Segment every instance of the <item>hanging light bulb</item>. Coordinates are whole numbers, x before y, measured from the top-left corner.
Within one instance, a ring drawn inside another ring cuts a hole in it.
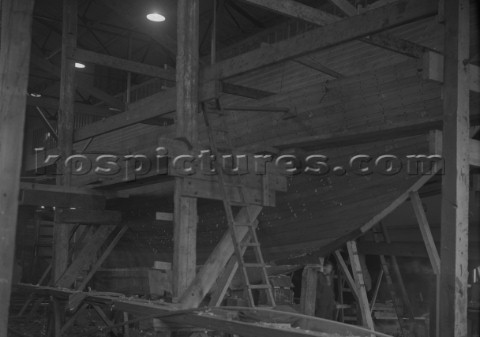
[[[162,15],[157,12],[153,12],[146,15],[146,16],[149,21],[156,22],[162,22],[166,20],[165,16]]]

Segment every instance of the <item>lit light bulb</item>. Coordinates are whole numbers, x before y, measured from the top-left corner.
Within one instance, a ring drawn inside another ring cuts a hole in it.
[[[151,13],[146,16],[148,20],[155,22],[162,22],[166,20],[166,19],[163,15],[153,12],[155,13]]]
[[[84,69],[86,67],[85,64],[77,62],[75,62],[75,68],[82,69]]]

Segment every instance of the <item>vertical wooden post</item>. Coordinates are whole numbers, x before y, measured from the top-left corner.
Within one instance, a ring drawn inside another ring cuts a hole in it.
[[[72,155],[74,118],[75,78],[75,62],[73,57],[75,52],[77,31],[77,0],[63,0],[63,7],[62,48],[61,62],[60,95],[57,126],[58,132],[58,149],[61,156],[61,162],[64,162],[68,156]],[[67,268],[69,251],[70,226],[66,224],[62,224],[55,221],[53,237],[53,279],[55,283]],[[58,163],[57,170],[57,184],[66,186],[70,185],[71,176],[70,168]]]
[[[177,127],[176,131],[177,137],[184,137],[194,145],[198,138],[197,122],[198,112],[199,51],[199,0],[178,0],[177,5],[177,33],[178,45],[176,70],[177,92],[177,106],[176,119]],[[176,178],[174,198],[174,247],[173,270],[173,296],[177,298],[186,290],[195,276],[196,260],[197,199],[182,197],[182,178]]]
[[[26,98],[29,68],[31,37],[31,25],[34,0],[3,0],[1,4],[2,11],[1,26],[0,65],[0,200],[0,336],[7,336],[7,329],[12,277],[14,260],[19,188],[23,147],[23,140],[26,111]]]
[[[439,305],[439,337],[465,337],[467,333],[467,289],[468,267],[468,231],[469,181],[469,81],[467,61],[469,57],[469,0],[444,0],[445,5],[444,86],[444,103],[443,154],[445,161],[444,174],[442,184],[442,192],[440,266],[440,288],[438,301]]]
[[[316,300],[316,294],[318,279],[318,267],[314,266],[305,266],[302,275],[301,293],[300,306],[301,312],[306,315],[315,316]]]

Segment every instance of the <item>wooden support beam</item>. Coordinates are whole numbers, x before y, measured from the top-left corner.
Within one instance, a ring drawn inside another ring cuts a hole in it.
[[[199,0],[179,0],[177,10],[177,35],[178,39],[177,62],[177,75],[176,128],[177,137],[185,138],[191,144],[196,144],[198,137],[199,86]],[[197,211],[197,198],[183,197],[183,178],[175,178],[174,207],[174,250],[172,280],[174,298],[180,297],[187,289],[195,277],[196,269],[196,236],[198,218]]]
[[[234,277],[238,269],[238,263],[236,257],[232,256],[228,262],[221,276],[217,280],[217,285],[214,292],[212,293],[210,301],[208,306],[216,307],[220,306]]]
[[[351,3],[346,0],[328,0],[337,7],[348,16],[352,16],[358,14],[358,12],[356,8]]]
[[[470,2],[466,0],[445,0],[445,14],[444,77],[444,117],[443,140],[443,156],[445,160],[444,174],[442,184],[440,267],[440,287],[438,300],[439,306],[439,337],[462,336],[467,336],[468,250],[469,198],[469,144],[470,140],[469,97],[472,86],[468,76],[472,69],[464,61],[469,59],[470,39]]]
[[[424,53],[423,58],[423,70],[422,74],[423,78],[434,81],[439,82],[444,82],[444,56],[435,52],[430,51]],[[465,68],[465,73],[467,86],[471,91],[476,92],[480,92],[480,67],[476,65],[470,64],[464,65],[463,62],[467,62],[468,58],[464,60],[461,60],[462,64],[462,68]]]
[[[338,249],[333,253],[335,253],[335,257],[340,267],[342,272],[345,277],[350,288],[356,300],[358,301],[360,297],[358,286],[355,282],[355,281],[341,253]]]
[[[77,254],[75,258],[62,275],[56,280],[55,285],[62,288],[70,288],[72,285],[81,274],[82,271],[93,265],[96,260],[97,255],[99,251],[116,228],[116,226],[100,226],[85,244]]]
[[[371,314],[365,285],[364,280],[362,268],[359,257],[357,247],[355,241],[347,241],[347,247],[349,258],[352,268],[353,277],[357,286],[358,294],[358,304],[360,311],[362,319],[363,326],[372,330],[374,330],[374,325]]]
[[[327,13],[319,10],[310,6],[305,5],[299,2],[291,0],[242,0],[245,2],[269,10],[271,10],[279,14],[285,15],[291,17],[309,22],[315,21],[316,22],[321,23],[321,25],[326,25],[338,21],[336,16]]]
[[[379,274],[374,288],[374,292],[372,296],[372,298],[370,302],[370,312],[373,312],[378,295],[379,290],[380,288],[384,273],[383,269],[381,269]]]
[[[398,138],[424,134],[429,130],[442,127],[442,119],[439,117],[426,119],[422,121],[413,121],[395,123],[395,125],[389,125],[370,127],[366,127],[359,131],[344,131],[311,136],[297,137],[295,141],[277,141],[274,146],[283,149],[296,148],[309,149],[311,148],[316,150],[324,148],[344,146],[355,144],[360,144],[389,139],[394,137]]]
[[[84,311],[88,306],[87,302],[86,304],[85,302],[80,308],[76,310],[76,311],[65,323],[62,327],[61,330],[61,335],[65,334],[68,330],[69,328],[73,326],[77,319]]]
[[[425,211],[422,204],[421,199],[418,192],[410,192],[410,198],[420,229],[431,264],[435,275],[440,275],[440,259],[430,228],[426,215]]]
[[[97,88],[93,86],[81,84],[77,84],[77,88],[82,91],[98,99],[103,102],[107,105],[112,108],[114,108],[120,111],[124,111],[126,110],[126,106],[124,102],[123,102],[119,99],[109,94],[104,91]]]
[[[316,302],[316,294],[318,278],[319,266],[310,266],[306,265],[302,273],[301,293],[300,304],[300,312],[306,315],[315,316]]]
[[[411,57],[417,58],[421,58],[425,52],[429,50],[429,49],[421,45],[399,38],[387,33],[378,33],[360,39],[360,41],[385,49]],[[345,14],[350,17],[358,14],[357,9],[346,0],[329,0],[333,3]]]
[[[225,266],[234,252],[231,235],[229,231],[227,231],[217,245],[198,273],[194,280],[179,301],[182,308],[189,308],[198,307],[206,295],[211,289],[217,279],[225,267]],[[263,207],[255,206],[246,206],[240,210],[235,219],[235,224],[255,225],[256,220]],[[243,240],[248,233],[248,228],[245,226],[237,226],[236,232],[238,240]]]
[[[334,78],[341,78],[346,77],[340,73],[333,70],[327,67],[326,67],[312,59],[308,56],[305,56],[294,60],[295,62],[300,64],[311,69],[321,72],[330,76]]]
[[[83,49],[77,48],[75,52],[75,60],[96,64],[129,72],[163,79],[171,81],[175,81],[175,70],[165,69],[155,66],[124,59],[107,55],[94,52]]]
[[[378,47],[411,57],[419,59],[423,57],[423,54],[430,49],[422,45],[417,44],[407,40],[401,39],[397,37],[387,33],[379,33],[360,39],[361,41]]]
[[[364,11],[366,11],[381,7],[386,6],[386,5],[398,2],[400,0],[378,0],[368,5]]]
[[[245,53],[204,68],[201,72],[201,78],[199,99],[203,101],[215,97],[217,92],[217,81],[281,62],[294,59],[313,52],[331,47],[384,30],[424,18],[434,16],[437,12],[437,5],[435,0],[427,0],[415,1],[411,0],[407,2],[402,2],[402,6],[390,5],[375,10],[327,25],[305,33],[299,36]],[[137,105],[127,113],[123,113],[78,129],[75,133],[75,142],[138,123],[150,118],[173,112],[176,108],[176,89],[171,89],[154,95]],[[158,102],[162,102],[160,108]]]
[[[121,111],[125,111],[125,104],[120,100],[101,90],[90,85],[79,83],[75,83],[75,85],[79,90],[96,98],[113,108],[119,109]],[[35,53],[32,58],[32,64],[33,64],[42,69],[61,79],[61,68],[60,68],[53,64],[42,55]],[[69,61],[75,63],[74,59],[75,47],[74,45],[73,48],[70,52],[69,57]],[[75,72],[75,69],[72,71]]]
[[[26,191],[31,191],[52,192],[64,195],[67,194],[72,194],[84,196],[95,196],[103,198],[119,198],[126,197],[126,195],[121,193],[116,192],[93,190],[95,189],[70,186],[62,186],[47,184],[21,182],[20,185],[21,190]],[[104,208],[104,201],[100,207]],[[100,200],[94,200],[98,202]],[[73,204],[72,207],[76,207]]]
[[[443,155],[443,132],[439,130],[435,130],[430,133],[429,139],[429,144],[430,152],[434,154]],[[480,167],[480,141],[473,139],[469,139],[468,146],[469,160],[469,164],[474,167]],[[471,128],[469,134],[471,137]]]
[[[275,206],[275,191],[268,188],[265,192],[260,184],[257,188],[244,186],[226,186],[226,187],[231,203],[238,205],[246,205]],[[218,182],[187,178],[183,178],[182,191],[182,196],[188,197],[221,200],[223,199],[221,188]],[[264,191],[268,197],[265,198]]]
[[[158,93],[134,103],[129,106],[128,112],[124,112],[103,120],[99,121],[78,129],[75,132],[74,138],[76,142],[109,132],[117,130],[130,125],[137,124],[156,117],[163,116],[176,111],[176,89],[172,88]],[[203,101],[216,97],[217,92],[217,82],[211,82],[209,83],[202,83],[199,94],[199,99]],[[162,102],[160,106],[158,102]]]
[[[40,190],[21,190],[20,203],[21,205],[40,206],[62,208],[69,208],[71,207],[85,209],[104,209],[106,200],[103,196],[91,195],[84,195],[75,193]]]
[[[88,274],[84,277],[82,281],[76,288],[77,290],[82,291],[86,288],[86,286],[110,254],[123,236],[128,230],[128,225],[124,225],[120,227],[120,228],[113,239],[110,242],[107,247],[102,253],[102,254],[91,268]]]
[[[2,0],[1,5],[1,34],[0,59],[0,195],[0,336],[7,336],[7,332],[11,286],[14,263],[19,188],[23,147],[23,140],[26,111],[26,96],[29,68],[32,16],[34,0]]]
[[[73,154],[74,111],[75,89],[75,63],[73,55],[77,42],[77,32],[78,4],[77,0],[63,0],[62,50],[61,59],[60,82],[60,100],[57,120],[58,138],[58,150],[61,158],[67,158]],[[54,283],[67,269],[69,258],[69,253],[70,227],[60,223],[55,219],[53,234],[52,279]],[[71,166],[57,165],[57,185],[67,186],[71,186]]]
[[[430,0],[410,1],[402,2],[402,5],[390,5],[326,25],[305,33],[297,37],[266,46],[226,60],[205,69],[203,80],[224,79],[263,67],[299,57],[312,52],[325,49],[329,47],[370,35],[381,31],[424,18],[434,16],[437,12],[436,1]]]
[[[238,96],[255,99],[260,99],[275,95],[274,93],[265,91],[263,90],[255,89],[243,86],[225,82],[222,82],[221,85],[222,92],[225,93]]]
[[[109,109],[87,104],[76,102],[74,105],[74,110],[75,114],[85,114],[94,116],[107,117],[114,115],[114,113]],[[59,110],[59,100],[55,98],[47,97],[37,97],[27,96],[27,105],[32,106],[48,109],[55,111]]]
[[[220,277],[217,280],[215,289],[211,296],[209,304],[211,306],[220,306],[235,275],[239,267],[236,256],[232,255]],[[247,234],[242,241],[243,244],[250,242],[251,236]],[[248,247],[246,246],[242,246],[241,251],[243,255]]]
[[[470,139],[469,144],[469,164],[472,166],[476,167],[480,167],[480,141],[478,140]]]
[[[92,306],[97,314],[101,319],[107,326],[112,328],[112,332],[116,335],[116,330],[114,327],[115,324],[109,319],[101,307],[97,305],[92,305]]]
[[[417,191],[437,173],[440,169],[442,168],[438,167],[430,174],[425,175],[420,178],[409,188],[396,199],[387,207],[371,219],[360,228],[362,234],[368,231],[401,205],[408,199],[411,191]]]

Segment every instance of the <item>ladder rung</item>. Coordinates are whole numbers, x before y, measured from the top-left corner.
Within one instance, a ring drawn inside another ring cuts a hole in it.
[[[265,265],[257,263],[244,263],[244,266],[247,268],[265,268]]]
[[[254,290],[257,289],[269,289],[271,288],[270,285],[262,284],[258,285],[250,285],[249,288]]]

